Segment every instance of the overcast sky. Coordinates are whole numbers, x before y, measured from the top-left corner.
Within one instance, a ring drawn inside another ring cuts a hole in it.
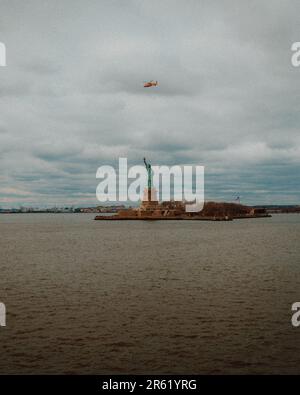
[[[291,44],[300,40],[300,0],[247,0],[206,1],[197,0],[0,0],[0,42],[5,43],[7,51],[7,67],[0,67],[0,207],[97,204],[95,193],[98,182],[95,178],[97,167],[108,164],[116,165],[119,157],[127,157],[130,164],[141,164],[144,155],[157,165],[196,164],[206,166],[206,199],[231,201],[239,194],[243,203],[300,203],[300,118],[299,114],[300,92],[300,69],[291,65]],[[160,81],[157,88],[145,89],[142,82],[151,79]]]

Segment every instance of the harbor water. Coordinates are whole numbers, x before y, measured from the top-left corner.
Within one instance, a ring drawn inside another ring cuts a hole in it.
[[[94,214],[12,214],[0,216],[0,301],[6,305],[7,327],[0,327],[0,373],[61,373],[82,374],[129,373],[250,374],[285,373],[300,374],[300,328],[291,326],[292,304],[300,300],[300,214],[276,215],[270,218],[236,220],[231,222],[165,221],[110,221],[93,221]]]

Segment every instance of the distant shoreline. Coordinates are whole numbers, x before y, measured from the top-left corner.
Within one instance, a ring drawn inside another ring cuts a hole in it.
[[[43,211],[0,211],[0,215],[17,214],[101,214],[117,214],[118,211],[113,210],[111,211],[105,211],[101,212],[97,211],[75,211],[71,212],[65,211],[48,211]],[[300,214],[300,207],[298,206],[293,207],[295,208],[283,208],[269,209],[265,206],[266,212],[266,213],[271,214]],[[258,206],[249,206],[252,207],[258,207]],[[260,206],[259,207],[263,207],[264,206]]]

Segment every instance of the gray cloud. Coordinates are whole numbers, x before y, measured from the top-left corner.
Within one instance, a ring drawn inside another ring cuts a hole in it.
[[[44,205],[59,204],[95,204],[96,168],[103,164],[116,164],[118,156],[126,156],[131,164],[138,164],[145,155],[155,164],[204,164],[206,168],[206,198],[231,200],[239,193],[246,203],[298,203],[300,185],[299,88],[300,70],[291,67],[291,43],[300,40],[298,17],[300,10],[299,1],[211,1],[189,0],[185,1],[91,0],[42,0],[1,0],[0,38],[7,46],[7,68],[0,68],[0,206],[14,206],[20,204]],[[143,89],[143,80],[159,80],[159,88]]]

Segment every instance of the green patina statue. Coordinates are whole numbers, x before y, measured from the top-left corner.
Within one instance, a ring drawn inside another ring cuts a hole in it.
[[[151,164],[146,162],[146,158],[144,158],[144,162],[148,175],[148,190],[150,191],[153,185],[153,172],[151,166]]]

